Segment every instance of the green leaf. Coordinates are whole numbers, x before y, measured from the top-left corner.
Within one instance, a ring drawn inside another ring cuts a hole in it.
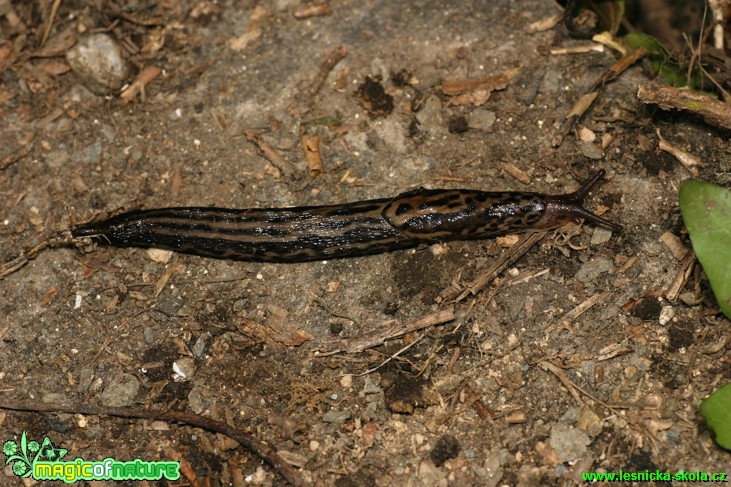
[[[712,184],[693,180],[685,180],[681,186],[679,194],[680,207],[684,222],[689,232],[693,248],[709,280],[722,312],[731,320],[731,191]]]
[[[624,44],[633,49],[644,47],[648,52],[648,57],[654,75],[659,76],[663,79],[670,85],[678,87],[689,86],[698,89],[702,86],[702,73],[696,68],[691,70],[689,80],[687,67],[684,66],[675,59],[664,45],[652,36],[642,33],[635,32],[625,35],[622,39]]]
[[[721,447],[731,450],[731,383],[728,383],[716,391],[707,399],[701,403],[700,410],[709,428],[715,433],[716,441]]]

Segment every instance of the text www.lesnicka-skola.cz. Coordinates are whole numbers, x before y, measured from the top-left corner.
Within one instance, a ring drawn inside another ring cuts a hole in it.
[[[581,474],[584,481],[593,482],[598,482],[603,481],[607,482],[634,481],[640,482],[661,481],[696,482],[704,482],[715,483],[728,482],[729,478],[726,472],[687,471],[683,470],[673,473],[659,470],[653,471],[648,470],[636,472],[628,472],[621,470],[617,472],[585,472]]]

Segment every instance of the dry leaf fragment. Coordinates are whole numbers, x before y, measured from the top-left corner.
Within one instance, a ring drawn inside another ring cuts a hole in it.
[[[485,103],[489,100],[492,91],[506,89],[509,79],[504,73],[496,76],[487,76],[479,79],[467,80],[444,80],[442,83],[442,92],[447,95],[456,97],[450,101],[452,105],[463,105],[472,104],[475,106],[479,106]]]
[[[324,172],[324,166],[321,155],[320,150],[319,136],[315,135],[309,135],[303,134],[301,138],[304,153],[307,164],[308,172],[310,176],[314,177]]]
[[[261,5],[256,5],[250,13],[249,19],[245,28],[245,33],[238,37],[228,40],[228,46],[235,51],[240,51],[246,48],[249,43],[259,38],[263,32],[259,21],[268,13],[266,8]]]
[[[299,346],[307,341],[313,340],[314,337],[305,331],[297,328],[288,322],[288,313],[284,309],[274,305],[269,305],[268,310],[270,314],[265,323],[259,323],[243,318],[238,326],[239,331],[243,334],[251,338],[265,342],[274,348],[281,348],[282,345],[287,346]]]

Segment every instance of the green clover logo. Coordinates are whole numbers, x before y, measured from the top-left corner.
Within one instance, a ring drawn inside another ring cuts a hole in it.
[[[12,470],[15,475],[22,478],[26,478],[31,476],[35,462],[43,458],[49,461],[59,461],[67,454],[68,450],[63,448],[56,447],[50,439],[46,436],[41,443],[34,440],[28,440],[25,430],[23,431],[19,444],[12,440],[5,441],[2,446],[2,452],[7,457],[5,465],[12,465]]]

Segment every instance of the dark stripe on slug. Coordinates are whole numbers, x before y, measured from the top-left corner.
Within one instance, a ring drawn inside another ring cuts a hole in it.
[[[404,203],[400,204],[399,204],[395,211],[396,216],[400,216],[409,212],[413,211],[413,208],[411,204]]]
[[[368,200],[358,204],[340,205],[333,207],[328,211],[322,211],[317,213],[325,216],[348,216],[362,213],[366,213],[380,211],[381,207],[390,200],[388,199],[379,199],[375,200]]]
[[[460,199],[462,195],[457,193],[453,193],[451,194],[447,194],[443,196],[435,198],[424,198],[424,200],[420,206],[420,210],[425,210],[429,208],[433,208],[437,209],[441,207],[445,207],[456,200]]]

